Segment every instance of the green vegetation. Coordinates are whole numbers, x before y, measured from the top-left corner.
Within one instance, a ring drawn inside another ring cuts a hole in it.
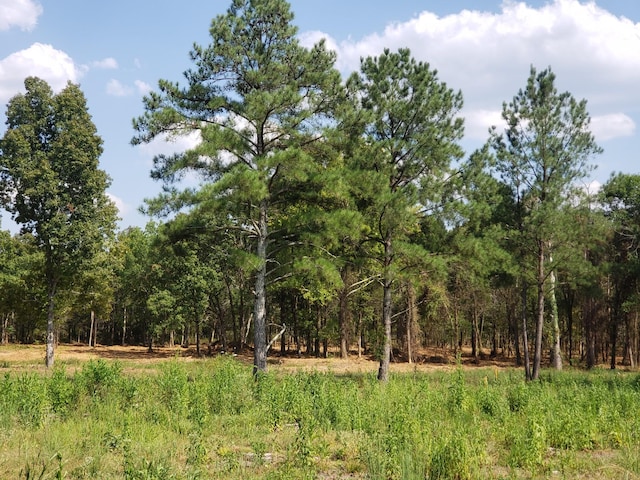
[[[165,361],[144,375],[126,373],[120,362],[89,361],[69,374],[63,361],[44,375],[6,371],[0,380],[0,469],[4,478],[247,479],[346,478],[401,479],[548,478],[574,478],[580,475],[601,478],[634,478],[640,474],[640,452],[637,435],[640,430],[640,375],[604,371],[582,372],[543,372],[539,382],[526,383],[518,371],[490,369],[452,370],[426,374],[392,374],[388,383],[377,382],[375,374],[291,373],[267,372],[253,377],[251,367],[227,356],[197,362]]]

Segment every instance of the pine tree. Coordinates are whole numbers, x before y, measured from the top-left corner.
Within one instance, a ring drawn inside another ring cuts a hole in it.
[[[190,55],[196,67],[185,73],[187,87],[163,80],[159,82],[160,93],[151,93],[144,101],[146,113],[133,123],[138,134],[133,140],[134,144],[150,141],[163,134],[178,135],[198,131],[202,140],[198,147],[173,157],[157,156],[153,176],[171,183],[189,169],[199,171],[208,183],[190,200],[225,212],[235,220],[235,227],[253,239],[255,284],[254,289],[254,370],[266,371],[267,340],[266,336],[267,318],[266,300],[267,274],[273,252],[272,221],[292,185],[299,185],[315,162],[308,152],[308,146],[319,140],[334,107],[335,93],[340,91],[340,75],[333,67],[335,56],[320,43],[307,50],[298,43],[289,4],[284,0],[234,0],[225,14],[214,18],[210,27],[211,45],[195,46]]]
[[[491,136],[490,143],[496,155],[497,163],[496,169],[511,190],[521,216],[513,233],[521,238],[524,251],[531,252],[532,264],[527,270],[536,286],[536,319],[533,366],[530,375],[531,379],[538,379],[541,360],[543,327],[545,315],[545,302],[550,275],[559,259],[553,259],[553,253],[566,238],[566,230],[563,226],[563,210],[575,190],[577,181],[583,179],[592,168],[589,162],[591,157],[601,152],[589,130],[590,119],[587,112],[585,99],[577,102],[569,92],[559,93],[555,86],[555,76],[549,68],[539,73],[532,66],[525,90],[519,91],[510,103],[504,103],[502,116],[507,125],[505,133],[500,135],[494,127]],[[559,332],[554,324],[554,356],[559,359]]]
[[[395,54],[386,49],[380,57],[362,59],[360,70],[349,79],[348,86],[357,102],[356,108],[361,122],[361,132],[355,131],[361,139],[361,149],[353,158],[355,195],[359,198],[359,206],[368,221],[368,233],[364,244],[368,247],[368,254],[379,262],[379,277],[383,287],[382,320],[384,335],[378,378],[383,382],[388,379],[391,354],[392,298],[393,288],[400,270],[407,258],[412,258],[411,262],[427,261],[427,252],[410,242],[410,234],[418,229],[419,219],[431,208],[442,203],[444,186],[451,175],[451,163],[463,155],[457,143],[463,134],[463,123],[458,113],[462,106],[462,95],[453,91],[437,78],[437,74],[428,64],[412,59],[409,49],[401,49]]]

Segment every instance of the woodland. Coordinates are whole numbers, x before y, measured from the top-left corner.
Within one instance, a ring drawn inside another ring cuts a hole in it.
[[[99,165],[102,143],[79,85],[70,84],[56,94],[42,78],[25,78],[25,93],[14,96],[6,106],[6,131],[0,141],[0,200],[22,231],[0,231],[0,343],[44,344],[47,366],[53,367],[57,343],[161,346],[194,346],[198,355],[226,352],[252,352],[254,373],[266,371],[268,355],[341,356],[367,355],[380,361],[377,380],[388,381],[390,362],[426,362],[428,346],[446,350],[454,357],[465,349],[474,361],[502,355],[521,367],[527,380],[539,379],[541,368],[562,369],[564,365],[634,368],[640,359],[639,288],[640,176],[615,172],[596,194],[582,188],[601,150],[589,128],[587,101],[557,90],[552,69],[532,67],[519,92],[506,92],[501,113],[507,128],[490,130],[483,148],[466,153],[459,144],[464,137],[463,93],[439,80],[437,71],[404,48],[362,59],[359,71],[344,79],[335,68],[335,55],[321,42],[308,49],[299,44],[289,4],[284,0],[233,0],[226,13],[212,19],[209,45],[195,45],[190,53],[192,65],[180,82],[159,79],[157,89],[144,98],[141,115],[133,120],[132,145],[197,133],[202,142],[182,154],[155,157],[151,176],[159,182],[159,193],[142,207],[151,219],[146,226],[117,230],[117,210],[105,193],[111,181]],[[196,174],[200,186],[184,188],[182,178]]]

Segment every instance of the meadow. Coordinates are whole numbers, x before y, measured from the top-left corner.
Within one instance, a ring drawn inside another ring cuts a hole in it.
[[[540,381],[525,384],[521,370],[505,368],[467,368],[458,363],[440,370],[393,372],[389,383],[379,384],[373,372],[287,369],[274,365],[267,374],[253,378],[251,365],[230,355],[191,361],[176,357],[144,364],[128,359],[59,360],[52,371],[31,368],[28,361],[0,360],[0,478],[39,479],[333,479],[435,479],[640,478],[640,375],[632,372],[590,371],[544,372]]]

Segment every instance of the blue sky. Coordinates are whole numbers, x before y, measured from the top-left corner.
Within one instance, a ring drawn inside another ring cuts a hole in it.
[[[550,0],[546,1],[442,0],[291,0],[302,44],[310,45],[323,36],[338,55],[337,67],[345,75],[358,68],[360,57],[379,54],[383,48],[409,47],[416,58],[430,63],[449,86],[464,93],[466,134],[463,146],[469,153],[484,142],[489,125],[500,125],[501,106],[524,87],[531,64],[540,70],[550,66],[556,75],[558,90],[571,92],[577,99],[587,98],[594,134],[606,153],[592,160],[597,167],[588,181],[593,189],[607,180],[612,171],[640,174],[640,2],[633,0]],[[131,119],[142,114],[142,95],[156,87],[158,79],[182,81],[182,73],[191,66],[187,56],[193,43],[209,44],[208,29],[212,18],[225,12],[231,0],[142,1],[118,0],[95,2],[84,0],[0,0],[0,136],[4,133],[4,114],[9,97],[21,91],[24,78],[32,74],[47,80],[58,91],[69,80],[79,83],[87,98],[89,109],[105,146],[100,166],[113,178],[108,192],[120,209],[120,227],[145,224],[148,219],[137,211],[143,200],[157,194],[162,186],[149,178],[153,155],[170,152],[192,146],[192,137],[173,143],[160,142],[133,148]],[[5,212],[0,226],[16,230]]]

